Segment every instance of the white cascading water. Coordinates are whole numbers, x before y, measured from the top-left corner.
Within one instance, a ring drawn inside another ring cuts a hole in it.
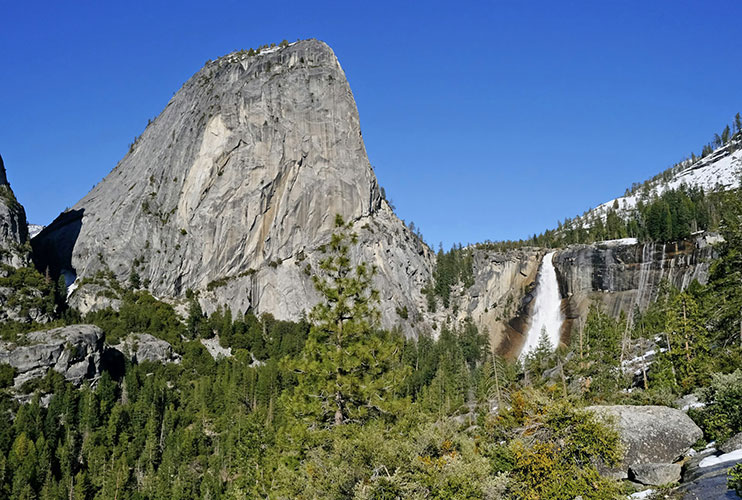
[[[524,357],[538,346],[541,335],[544,328],[553,349],[559,345],[560,339],[560,332],[563,320],[561,309],[561,300],[556,273],[553,263],[554,252],[550,252],[543,257],[537,283],[532,319],[520,357]]]

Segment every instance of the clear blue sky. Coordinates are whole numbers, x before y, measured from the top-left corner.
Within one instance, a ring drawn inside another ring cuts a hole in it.
[[[238,49],[289,39],[316,37],[329,43],[340,59],[356,98],[369,157],[400,217],[415,222],[432,245],[527,237],[619,194],[634,181],[642,181],[704,145],[742,108],[742,38],[739,33],[742,5],[739,1],[584,1],[392,2],[236,2],[93,2],[3,2],[0,38],[0,153],[4,157],[11,184],[33,223],[45,224],[88,192],[124,156],[128,145],[162,109],[175,91],[208,60]]]

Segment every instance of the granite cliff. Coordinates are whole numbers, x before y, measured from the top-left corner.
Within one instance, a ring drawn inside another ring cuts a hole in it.
[[[0,263],[16,268],[28,265],[30,261],[27,247],[25,246],[28,240],[28,229],[25,211],[22,205],[17,201],[8,181],[6,172],[2,157],[0,157]]]
[[[322,257],[318,249],[330,239],[336,213],[353,222],[360,239],[354,255],[378,266],[374,284],[381,294],[382,323],[389,328],[400,321],[395,311],[405,307],[418,319],[424,303],[420,290],[429,277],[434,258],[429,250],[394,214],[382,196],[365,151],[357,109],[346,77],[332,50],[321,41],[309,40],[263,51],[256,55],[238,51],[213,61],[189,79],[131,147],[129,152],[93,190],[32,240],[37,268],[49,267],[54,274],[64,274],[70,283],[109,269],[122,282],[134,277],[158,297],[178,299],[189,289],[200,292],[200,301],[207,312],[222,304],[237,312],[271,313],[279,318],[296,319],[318,300],[309,275]],[[92,302],[85,295],[91,293],[82,285],[71,298],[73,303]]]

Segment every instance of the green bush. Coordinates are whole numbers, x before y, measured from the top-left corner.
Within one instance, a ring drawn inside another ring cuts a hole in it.
[[[0,365],[0,390],[11,386],[16,375],[16,369],[12,366],[8,364],[4,363]]]
[[[689,414],[703,430],[707,439],[722,442],[741,431],[742,431],[742,370],[738,370],[730,374],[714,374],[709,386],[701,391],[701,398],[706,404],[705,408],[691,410]]]
[[[736,464],[735,466],[728,470],[727,477],[727,482],[728,488],[733,489],[738,495],[742,496],[742,464]]]

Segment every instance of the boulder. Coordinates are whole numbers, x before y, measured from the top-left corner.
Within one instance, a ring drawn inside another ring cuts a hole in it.
[[[116,349],[127,356],[135,363],[148,362],[171,363],[180,363],[182,357],[175,352],[171,344],[146,333],[131,333],[123,341],[114,347]]]
[[[682,411],[664,406],[630,406],[617,405],[613,406],[594,406],[586,408],[614,425],[619,433],[620,440],[625,450],[623,462],[611,475],[625,478],[628,468],[643,464],[671,464],[686,454],[693,444],[699,440],[703,434],[700,428]]]
[[[730,453],[734,451],[742,448],[742,432],[736,434],[719,446],[719,450],[723,453]]]
[[[656,486],[667,484],[675,483],[679,481],[681,477],[682,466],[678,463],[674,464],[668,463],[645,463],[631,466],[629,470],[629,476],[631,480],[641,483],[645,485]]]
[[[74,289],[74,290],[68,298],[68,303],[72,308],[76,309],[83,315],[109,308],[116,310],[120,308],[122,302],[117,293],[109,287],[96,283],[85,283]]]
[[[49,369],[54,369],[75,385],[80,385],[85,380],[94,380],[100,375],[103,344],[103,331],[95,325],[74,325],[45,331],[37,331],[26,334],[22,339],[22,344],[6,342],[0,343],[0,363],[12,365],[17,371],[13,386],[18,389],[27,381],[44,376]]]

